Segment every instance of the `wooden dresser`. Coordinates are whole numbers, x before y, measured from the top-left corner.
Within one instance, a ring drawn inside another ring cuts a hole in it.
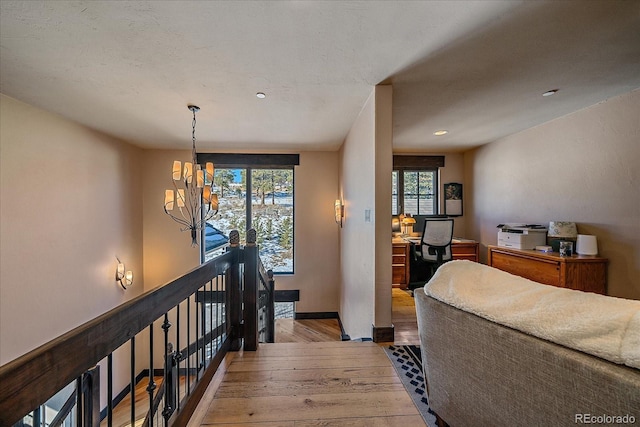
[[[488,265],[537,282],[554,286],[593,292],[606,295],[607,259],[597,256],[575,255],[568,257],[560,257],[557,252],[543,252],[532,250],[523,250],[494,246],[488,246]]]
[[[392,283],[394,287],[398,287],[402,289],[406,289],[410,281],[410,250],[412,243],[401,238],[394,238],[392,241]],[[479,256],[479,246],[478,242],[471,240],[455,239],[452,243],[452,253],[453,259],[465,259],[478,262]]]

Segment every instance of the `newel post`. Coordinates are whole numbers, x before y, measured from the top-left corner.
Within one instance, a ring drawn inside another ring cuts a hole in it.
[[[240,274],[240,254],[241,252],[239,243],[240,239],[238,230],[232,230],[229,235],[230,246],[227,248],[227,252],[234,252],[235,254],[231,267],[226,272],[225,282],[228,286],[226,290],[226,304],[228,308],[227,315],[227,320],[231,328],[231,338],[230,351],[237,351],[241,349],[242,329],[242,293],[241,286],[242,282]]]
[[[258,332],[258,294],[259,290],[258,259],[258,247],[256,243],[256,229],[251,229],[247,231],[247,241],[244,252],[245,272],[244,295],[244,350],[249,351],[256,351],[258,346],[259,337]]]

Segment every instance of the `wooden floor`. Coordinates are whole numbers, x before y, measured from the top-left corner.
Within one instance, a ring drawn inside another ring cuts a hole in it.
[[[189,426],[354,426],[422,426],[424,422],[400,381],[383,348],[390,344],[419,344],[414,299],[405,291],[393,289],[393,304],[392,319],[395,329],[394,343],[382,343],[341,341],[341,329],[337,319],[302,320],[276,319],[276,344],[261,344],[256,352],[230,352],[215,375],[191,420]],[[141,425],[148,407],[147,378],[136,386],[136,426]],[[114,411],[113,426],[130,426],[130,403],[128,395]],[[157,377],[154,381],[159,385],[163,378]],[[181,392],[186,388],[181,383]]]
[[[275,343],[302,342],[316,342],[341,341],[341,331],[339,323],[337,319],[308,319],[303,320],[285,319],[277,319],[275,325]]]
[[[416,426],[425,425],[410,397],[405,390],[388,358],[381,347],[371,342],[347,342],[334,341],[321,343],[291,343],[261,344],[256,352],[244,352],[230,353],[224,363],[224,374],[216,376],[189,424],[195,426],[379,426]]]
[[[419,336],[417,326],[415,303],[415,299],[405,291],[395,288],[392,290],[392,322],[394,325],[394,344],[399,345],[408,345],[412,344],[419,345]],[[422,291],[422,287],[420,289],[416,291]]]
[[[425,425],[382,348],[390,343],[354,342],[340,342],[340,329],[337,320],[305,320],[279,319],[276,324],[276,344],[260,344],[258,351],[230,353],[216,374],[200,404],[190,421],[190,426],[381,426],[419,426]],[[395,344],[418,344],[414,299],[402,290],[393,289],[393,321],[395,328]]]

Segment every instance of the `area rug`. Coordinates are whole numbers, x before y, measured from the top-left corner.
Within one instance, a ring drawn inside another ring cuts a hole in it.
[[[435,416],[429,406],[425,388],[424,378],[422,368],[420,347],[415,345],[402,345],[398,346],[392,345],[384,350],[391,361],[408,393],[428,426],[433,427],[437,426]]]

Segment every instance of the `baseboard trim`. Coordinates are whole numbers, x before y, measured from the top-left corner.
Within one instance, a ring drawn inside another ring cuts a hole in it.
[[[337,319],[338,321],[341,332],[341,341],[349,341],[351,340],[350,336],[346,334],[338,312],[306,312],[308,313],[294,312],[294,320],[313,319]]]
[[[294,320],[317,319],[339,319],[339,315],[338,312],[294,312]]]
[[[372,331],[373,341],[377,343],[380,342],[394,342],[394,324],[389,327],[377,327],[374,325],[372,325]]]

